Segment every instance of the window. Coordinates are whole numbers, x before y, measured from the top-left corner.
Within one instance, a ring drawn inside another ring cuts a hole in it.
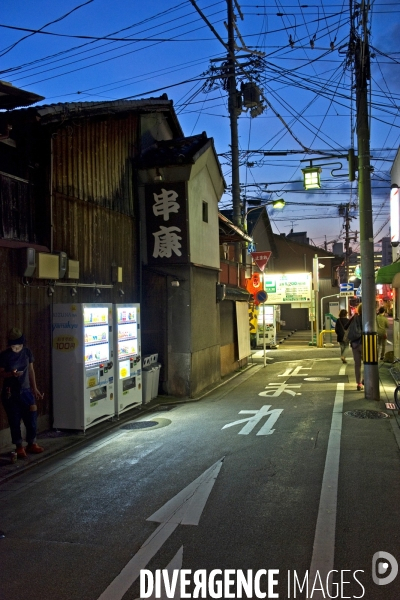
[[[202,206],[202,221],[208,223],[208,203],[203,201]]]

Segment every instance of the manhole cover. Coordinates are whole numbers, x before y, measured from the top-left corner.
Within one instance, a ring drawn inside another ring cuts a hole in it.
[[[120,429],[131,430],[139,429],[143,429],[153,427],[158,425],[158,421],[142,421],[138,422],[131,422],[127,423],[124,425],[122,425]]]
[[[321,381],[327,381],[331,379],[328,377],[308,377],[303,379],[306,381],[318,382]]]
[[[351,410],[353,411],[349,411],[345,412],[345,415],[348,416],[355,418],[362,419],[382,419],[387,418],[390,416],[389,415],[383,412],[372,410]]]
[[[171,420],[162,417],[158,417],[150,421],[132,421],[121,425],[120,429],[124,430],[133,431],[147,430],[152,429],[152,430],[162,428],[166,426],[171,424]]]

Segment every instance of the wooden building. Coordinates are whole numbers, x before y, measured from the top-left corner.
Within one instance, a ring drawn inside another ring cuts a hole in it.
[[[22,328],[34,355],[38,386],[44,393],[44,399],[38,403],[39,431],[52,426],[52,369],[51,358],[52,330],[51,319],[53,303],[141,302],[142,354],[158,352],[161,363],[161,390],[167,393],[191,397],[238,366],[237,333],[234,320],[221,330],[220,304],[216,295],[220,272],[218,202],[223,192],[224,182],[212,140],[204,134],[185,139],[170,100],[163,96],[139,101],[88,102],[45,105],[2,113],[0,120],[7,134],[0,141],[0,326],[1,346],[5,347],[7,332],[13,325]],[[163,194],[163,187],[180,195],[183,201],[178,216],[172,211],[173,228],[179,227],[183,246],[170,260],[161,252],[155,256],[154,242],[160,214],[153,207],[154,194]],[[65,276],[50,275],[44,266],[49,257],[67,265]],[[10,442],[5,414],[0,410],[0,446]],[[233,314],[221,318],[225,324]]]
[[[22,328],[35,358],[35,367],[39,388],[44,391],[44,400],[38,403],[39,429],[50,427],[52,420],[51,387],[51,307],[53,303],[74,302],[120,302],[122,291],[127,302],[140,301],[139,276],[140,269],[137,180],[134,161],[143,150],[158,140],[183,136],[171,102],[165,97],[135,101],[66,103],[9,111],[0,116],[10,135],[0,141],[0,262],[0,324],[1,346],[5,345],[7,332],[12,325]],[[27,248],[35,249],[37,255],[65,253],[74,270],[68,280],[24,276],[30,258],[27,254]],[[9,440],[5,413],[0,411],[0,444]]]

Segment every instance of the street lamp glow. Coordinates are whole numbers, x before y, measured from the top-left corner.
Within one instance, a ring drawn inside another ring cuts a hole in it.
[[[320,189],[321,187],[320,178],[320,174],[322,170],[321,167],[314,167],[310,166],[302,169],[303,175],[303,182],[305,190],[314,189]]]
[[[272,203],[274,209],[280,209],[284,208],[286,203],[284,199],[276,199],[278,200],[274,200]]]

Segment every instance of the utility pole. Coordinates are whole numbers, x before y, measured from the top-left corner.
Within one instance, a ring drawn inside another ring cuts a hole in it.
[[[350,228],[349,207],[348,203],[345,207],[345,279],[347,283],[349,280],[349,267],[350,247]]]
[[[371,186],[370,139],[368,108],[368,81],[370,77],[370,58],[367,26],[369,5],[362,0],[360,9],[361,25],[361,36],[355,34],[355,28],[352,33],[355,44],[355,62],[358,152],[358,184],[360,231],[360,241],[362,289],[363,353],[364,366],[365,398],[373,400],[379,400],[379,380],[377,347],[375,293],[374,251]]]
[[[230,120],[232,174],[231,178],[232,184],[233,222],[236,226],[242,227],[242,222],[240,196],[239,161],[238,138],[238,120],[236,78],[235,43],[235,37],[233,0],[227,0],[228,20],[227,24],[228,34],[228,94],[228,108]],[[236,244],[236,260],[240,263],[240,244]]]

